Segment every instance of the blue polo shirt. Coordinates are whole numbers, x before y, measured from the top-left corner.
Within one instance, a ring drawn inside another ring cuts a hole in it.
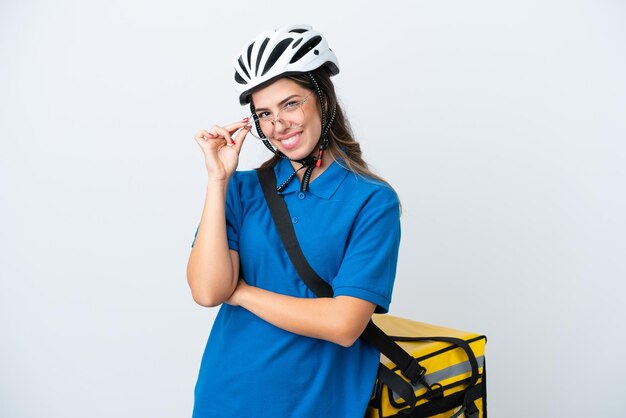
[[[195,390],[194,418],[221,417],[319,417],[350,418],[363,417],[374,385],[379,359],[379,351],[359,339],[349,349],[324,340],[297,335],[273,326],[243,308],[223,304],[215,320],[205,349]],[[332,286],[335,295],[353,296],[377,304],[377,312],[387,312],[394,282],[400,237],[399,204],[396,194],[390,187],[380,182],[355,175],[334,161],[322,174],[311,183],[308,192],[299,192],[299,181],[295,178],[282,193],[286,202],[296,234],[303,252],[313,269]],[[255,171],[235,172],[228,185],[226,204],[227,237],[230,248],[240,253],[241,275],[248,284],[282,294],[304,298],[316,297],[298,276],[285,251],[268,209]],[[281,160],[274,168],[279,185],[294,171],[289,161]],[[334,318],[319,318],[331,322]]]

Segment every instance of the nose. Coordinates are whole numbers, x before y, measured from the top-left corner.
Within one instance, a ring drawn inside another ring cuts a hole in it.
[[[291,123],[285,120],[281,117],[276,117],[272,123],[272,125],[276,126],[276,123],[280,122],[283,126],[290,126],[291,124]]]
[[[274,134],[281,132],[289,128],[291,128],[292,124],[291,122],[287,121],[280,117],[275,119],[272,123]],[[277,126],[278,122],[280,122],[282,127]]]

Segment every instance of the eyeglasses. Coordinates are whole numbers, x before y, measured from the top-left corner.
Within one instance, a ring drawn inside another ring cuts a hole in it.
[[[276,125],[279,121],[284,128],[299,127],[303,125],[305,117],[303,107],[313,92],[312,92],[300,100],[291,100],[282,106],[275,117],[272,112],[264,111],[259,111],[249,116],[249,124],[251,127],[250,133],[257,139],[273,139],[276,133]]]

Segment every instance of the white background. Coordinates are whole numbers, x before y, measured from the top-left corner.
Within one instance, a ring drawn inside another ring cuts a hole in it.
[[[187,417],[191,414],[193,390],[203,348],[216,310],[195,306],[186,283],[185,266],[203,205],[206,176],[201,152],[192,137],[197,130],[243,118],[233,87],[231,60],[246,41],[261,31],[290,23],[309,23],[326,35],[340,60],[341,72],[335,79],[339,94],[370,164],[396,187],[403,204],[403,239],[391,313],[488,335],[489,411],[492,418],[543,417],[624,417],[624,371],[625,220],[626,6],[619,1],[351,1],[281,2],[27,1],[0,1],[0,416],[8,418],[57,417]],[[245,144],[240,169],[256,167],[269,153],[251,139]]]

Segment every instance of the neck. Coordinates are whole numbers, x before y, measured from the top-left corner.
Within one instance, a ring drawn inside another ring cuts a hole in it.
[[[310,183],[314,180],[330,166],[335,159],[328,148],[324,152],[322,161],[322,165],[319,167],[315,167],[311,173]],[[299,181],[302,182],[305,169],[301,169],[303,170],[297,171],[296,175]],[[290,161],[294,170],[297,170],[302,167],[302,164],[298,163],[299,162]],[[317,147],[315,150],[315,155],[317,155]]]

